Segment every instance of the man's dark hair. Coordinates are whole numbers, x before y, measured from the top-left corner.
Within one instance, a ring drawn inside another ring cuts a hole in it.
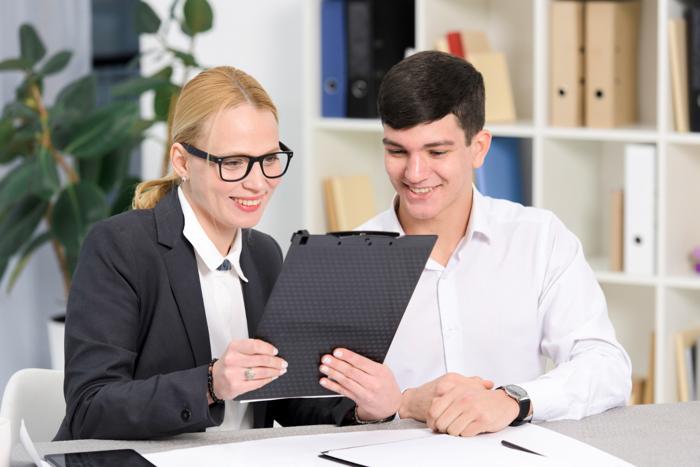
[[[417,125],[436,121],[451,113],[456,116],[469,144],[475,134],[483,128],[485,117],[484,88],[482,75],[471,64],[460,58],[446,53],[435,51],[423,51],[415,54],[394,65],[383,78],[378,94],[378,111],[383,124],[395,129],[407,129]]]

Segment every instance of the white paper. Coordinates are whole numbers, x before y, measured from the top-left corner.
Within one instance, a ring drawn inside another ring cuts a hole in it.
[[[332,451],[329,454],[347,461],[377,467],[396,465],[478,465],[482,463],[492,466],[566,466],[627,467],[631,464],[588,445],[550,430],[534,425],[524,425],[520,427],[510,427],[497,433],[482,435],[470,438],[462,438],[445,435],[436,435],[418,440]],[[501,440],[506,440],[540,454],[541,456],[501,446]]]
[[[189,467],[199,465],[253,465],[257,467],[266,466],[306,466],[335,467],[337,463],[318,457],[322,451],[350,446],[359,446],[381,442],[388,442],[419,438],[432,435],[430,429],[408,429],[406,430],[382,430],[299,436],[281,437],[262,440],[199,447],[147,454],[141,454],[149,461],[159,467]]]
[[[32,460],[37,467],[51,467],[50,464],[41,459],[34,445],[26,428],[24,420],[22,418],[19,435],[21,443],[26,451],[29,455]]]
[[[529,424],[518,427],[510,427],[498,433],[482,435],[472,438],[462,438],[436,434],[427,429],[383,430],[287,437],[176,450],[143,455],[158,467],[182,467],[194,465],[235,465],[242,463],[259,466],[318,466],[333,467],[334,462],[317,457],[322,452],[354,462],[371,466],[476,465],[478,461],[490,466],[564,466],[629,467],[629,463],[583,443],[545,428]],[[499,442],[504,439],[544,455],[544,457],[504,447]]]

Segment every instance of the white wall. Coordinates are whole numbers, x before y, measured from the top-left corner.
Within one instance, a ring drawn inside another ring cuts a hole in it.
[[[303,0],[267,0],[254,2],[241,0],[210,0],[214,11],[214,29],[198,38],[194,54],[203,66],[231,65],[242,69],[254,76],[266,89],[278,107],[280,118],[280,138],[296,152],[290,168],[276,192],[261,222],[257,228],[274,236],[285,252],[292,232],[302,228],[302,165],[304,161],[304,152],[302,146],[302,90],[302,40]],[[159,176],[162,153],[162,144],[158,142],[145,142],[143,148],[143,172],[145,179]],[[149,0],[150,4],[163,16],[171,0]],[[144,74],[155,71],[158,65],[151,61],[146,61],[143,65]],[[182,32],[173,31],[172,40],[185,43]],[[147,39],[141,43],[145,50],[152,44]],[[161,140],[165,131],[161,128],[160,135]]]

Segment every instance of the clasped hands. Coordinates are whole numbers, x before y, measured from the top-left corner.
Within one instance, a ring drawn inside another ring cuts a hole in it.
[[[424,422],[435,431],[456,436],[473,436],[480,433],[498,431],[509,425],[518,415],[518,404],[502,391],[493,391],[493,382],[477,377],[467,377],[453,373],[449,373],[416,388],[407,389],[402,393],[391,370],[386,365],[375,362],[347,349],[340,348],[322,357],[319,369],[325,376],[319,380],[323,387],[353,400],[357,406],[357,416],[363,420],[380,420],[398,413],[401,418],[411,418]],[[221,399],[233,399],[239,395],[264,386],[286,372],[287,362],[277,356],[277,348],[256,338],[231,342],[226,351],[212,368],[215,395]],[[247,378],[246,371],[253,376]]]
[[[519,413],[518,404],[501,390],[493,391],[494,382],[477,377],[467,377],[454,373],[449,373],[419,387],[401,392],[390,368],[343,348],[334,350],[333,355],[324,355],[319,369],[326,377],[320,379],[321,386],[352,399],[357,405],[357,416],[364,420],[376,420],[386,418],[396,413],[402,418],[411,418],[424,422],[435,431],[456,436],[473,436],[481,433],[499,431],[509,425]]]

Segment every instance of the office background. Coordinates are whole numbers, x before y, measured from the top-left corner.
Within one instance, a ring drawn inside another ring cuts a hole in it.
[[[672,80],[674,21],[683,18],[684,4],[679,0],[639,0],[635,42],[618,44],[620,50],[633,50],[638,113],[633,123],[612,121],[600,128],[584,119],[582,112],[565,122],[556,107],[556,60],[555,35],[577,30],[575,26],[556,29],[572,18],[554,6],[570,2],[555,0],[415,0],[415,44],[418,49],[445,48],[454,53],[453,32],[484,31],[491,43],[483,62],[491,77],[509,77],[509,82],[497,81],[511,101],[489,111],[507,119],[487,125],[499,139],[490,156],[515,154],[522,176],[521,202],[553,210],[580,239],[607,298],[611,317],[621,342],[631,355],[639,401],[674,401],[680,399],[679,366],[691,344],[678,349],[679,334],[690,344],[700,323],[700,280],[688,255],[700,242],[700,216],[696,214],[700,191],[700,136],[679,128],[672,102],[675,97]],[[322,0],[210,0],[214,13],[214,29],[198,38],[193,55],[204,65],[230,64],[244,69],[260,80],[280,108],[281,137],[296,153],[291,167],[258,228],[272,234],[285,249],[292,231],[304,227],[317,232],[327,228],[327,205],[321,182],[330,176],[363,175],[369,183],[346,187],[346,200],[369,199],[356,188],[370,186],[375,211],[386,208],[393,194],[382,169],[381,125],[373,118],[326,118],[322,113],[321,81],[323,48],[321,42]],[[54,255],[47,246],[33,258],[10,296],[0,289],[0,388],[19,367],[49,367],[46,320],[63,309],[63,292]],[[47,81],[47,93],[90,69],[92,16],[90,0],[3,0],[0,21],[0,59],[16,55],[18,24],[30,20],[44,37],[50,54],[64,47],[79,51],[66,71]],[[626,180],[636,165],[626,159],[651,148],[654,153],[647,167],[651,182],[640,185],[649,195],[640,209],[651,214],[651,248],[642,266],[622,263],[622,188],[636,200],[640,191]],[[145,179],[158,176],[161,162],[159,142],[144,142],[135,170]],[[8,73],[0,73],[0,101],[4,102],[14,91],[16,80]],[[171,0],[147,0],[162,17]],[[146,60],[140,69],[144,76],[156,70],[155,64]],[[482,190],[492,178],[484,171],[476,176]],[[586,74],[576,61],[564,70]],[[600,32],[589,37],[623,40]],[[173,35],[173,43],[185,43],[180,33]],[[154,45],[142,37],[141,49]],[[143,109],[151,108],[146,98]]]

